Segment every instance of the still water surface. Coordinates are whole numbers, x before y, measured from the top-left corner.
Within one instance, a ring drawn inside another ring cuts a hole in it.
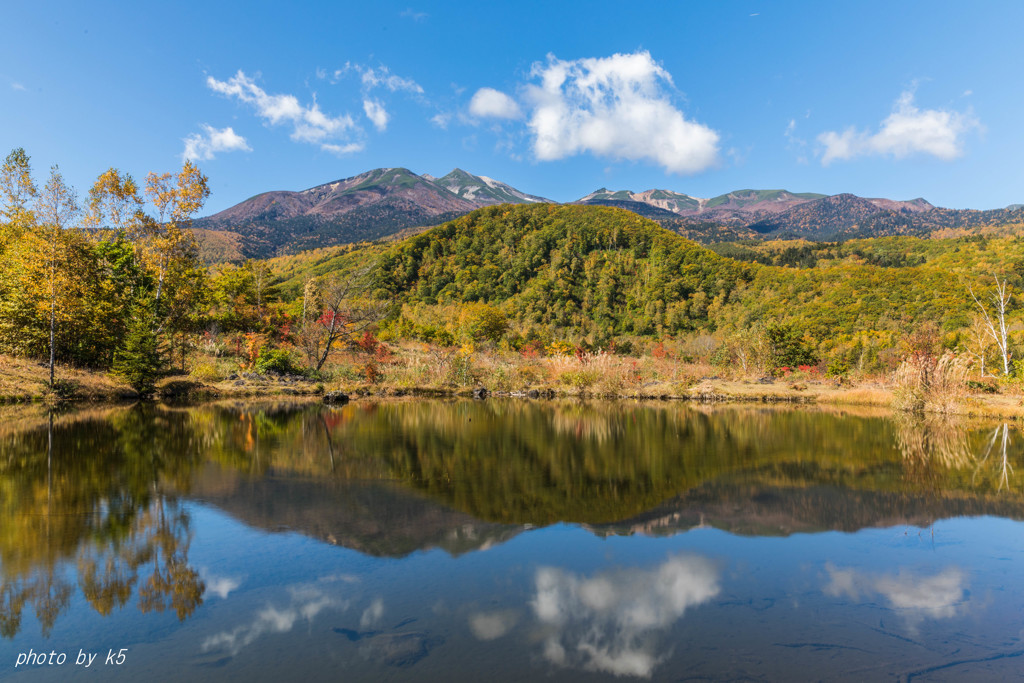
[[[33,407],[0,410],[0,680],[404,680],[985,680],[1016,679],[1024,669],[1024,439],[1002,423],[954,423],[839,412],[732,407],[700,409],[685,405],[438,401],[344,406],[237,403],[197,407],[116,407],[50,415]]]

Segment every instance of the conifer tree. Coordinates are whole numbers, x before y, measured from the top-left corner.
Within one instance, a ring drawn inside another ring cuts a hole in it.
[[[131,318],[123,345],[115,354],[112,372],[126,381],[143,396],[151,395],[155,389],[155,382],[162,374],[164,367],[164,355],[156,329],[157,322],[153,304],[145,300],[136,303],[133,307]]]

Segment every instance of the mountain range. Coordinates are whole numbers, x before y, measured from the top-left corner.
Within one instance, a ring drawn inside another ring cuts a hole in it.
[[[263,192],[219,213],[195,221],[193,225],[209,260],[236,260],[388,237],[410,229],[438,224],[485,206],[506,203],[557,203],[541,196],[525,193],[503,182],[457,169],[443,176],[418,175],[404,168],[381,168],[300,191]],[[941,209],[920,198],[905,201],[843,194],[792,193],[786,190],[739,190],[707,199],[661,189],[638,192],[601,188],[571,203],[620,207],[660,222],[665,227],[702,243],[747,239],[804,239],[823,241],[891,235],[927,235],[942,229],[967,230],[1022,221],[1021,204],[990,211]]]
[[[434,225],[486,206],[504,203],[551,202],[545,198],[526,194],[504,183],[457,169],[442,177],[420,176],[404,168],[381,168],[300,191],[272,191],[259,194],[216,214],[193,221],[201,242],[221,244],[228,242],[245,257],[263,257],[281,253],[387,237],[407,228]]]

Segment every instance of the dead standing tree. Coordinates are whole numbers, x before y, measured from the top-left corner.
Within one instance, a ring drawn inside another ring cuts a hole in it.
[[[317,300],[321,306],[304,308],[302,326],[299,332],[299,343],[310,367],[320,372],[340,339],[357,334],[384,318],[391,305],[391,301],[372,298],[370,274],[374,266],[370,264],[347,273],[333,273],[317,284],[315,293],[307,284],[304,299]]]
[[[1000,281],[999,276],[994,276],[995,282],[995,290],[991,297],[993,309],[991,314],[975,294],[972,286],[968,285],[968,289],[973,299],[981,311],[983,317],[985,330],[996,346],[1003,364],[1003,372],[1005,376],[1009,376],[1011,372],[1010,364],[1012,353],[1009,346],[1010,342],[1009,331],[1006,318],[1011,296],[1007,280]]]

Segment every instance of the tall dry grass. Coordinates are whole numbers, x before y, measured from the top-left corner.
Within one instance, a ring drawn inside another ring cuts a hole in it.
[[[893,374],[893,407],[898,410],[913,412],[931,412],[947,414],[959,412],[967,390],[967,378],[970,370],[971,359],[948,352],[937,358],[930,354],[913,354],[902,362]]]

